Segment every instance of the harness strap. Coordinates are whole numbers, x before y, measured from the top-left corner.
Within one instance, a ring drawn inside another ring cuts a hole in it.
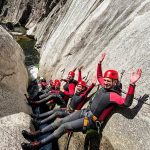
[[[83,123],[83,127],[87,127],[89,122],[88,117],[85,116],[84,119]]]
[[[91,115],[91,119],[95,122],[96,126],[96,127],[98,130],[98,135],[100,133],[100,129],[103,122],[103,121],[98,120],[98,118],[97,117],[93,115],[92,117]],[[87,127],[89,123],[89,118],[86,116],[85,115],[83,122],[83,131],[86,131],[87,129]]]
[[[87,129],[88,124],[89,122],[88,117],[85,116],[83,122],[83,133],[85,133]]]

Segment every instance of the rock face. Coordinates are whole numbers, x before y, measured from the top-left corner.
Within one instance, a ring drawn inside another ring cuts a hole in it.
[[[24,114],[23,112],[29,112],[29,109],[25,103],[24,98],[25,100],[24,94],[26,91],[27,86],[28,82],[28,75],[25,67],[23,62],[24,60],[24,56],[23,51],[20,46],[16,43],[12,36],[10,35],[0,26],[0,104],[1,102],[0,109],[0,150],[13,149],[17,150],[21,149],[20,144],[23,139],[21,135],[21,130],[24,128],[29,128],[29,116]]]
[[[21,136],[21,131],[25,129],[29,129],[30,121],[30,116],[22,112],[20,113],[15,114],[7,116],[6,116],[0,119],[0,150],[9,150],[7,149],[14,150],[21,150],[21,144],[24,140],[25,143],[25,141],[22,135]]]
[[[95,150],[99,150],[97,149],[104,150],[114,150],[114,149],[109,141],[104,137],[101,139],[99,135],[98,136],[97,132],[93,131],[92,132],[87,134],[79,133],[73,133],[73,134],[70,140],[68,147],[69,150],[88,150],[86,149]],[[59,142],[58,140],[60,150],[64,150],[65,149],[67,144],[68,134],[66,134],[62,136],[59,140]]]
[[[0,21],[5,23],[10,22],[14,24],[18,24],[18,23],[22,25],[28,27],[26,28],[30,28],[39,22],[42,21],[43,18],[47,17],[47,16],[54,7],[58,4],[57,9],[57,11],[59,11],[58,8],[59,9],[65,4],[67,0],[43,0],[39,1],[35,0],[12,0],[14,1],[1,0],[0,5]]]
[[[39,19],[31,18],[36,13],[31,13],[26,25],[29,29],[27,33],[34,36],[37,40],[36,46],[40,52],[41,57],[40,64],[40,74],[48,79],[51,78],[59,78],[66,75],[68,71],[72,70],[75,67],[83,64],[85,67],[83,74],[84,77],[89,72],[89,78],[91,78],[95,73],[97,65],[101,52],[106,52],[107,56],[103,66],[103,70],[110,69],[117,69],[120,73],[122,69],[127,70],[122,81],[124,90],[126,90],[129,82],[129,77],[131,70],[135,70],[137,68],[142,68],[143,72],[142,78],[140,80],[137,84],[135,97],[138,97],[144,94],[149,94],[150,88],[150,82],[149,78],[150,72],[150,26],[150,0],[123,0],[98,0],[70,0],[66,1],[62,0],[63,1],[54,1],[57,3],[50,12],[47,12],[46,15],[39,15]],[[125,149],[146,150],[150,148],[150,100],[144,103],[146,104],[138,103],[135,99],[131,109],[121,109],[116,111],[120,113],[115,113],[109,120],[102,134],[108,138],[114,148],[120,150]],[[42,10],[46,8],[44,3],[38,7],[31,12],[38,11],[44,14]],[[8,20],[7,16],[3,15],[3,19],[4,21]],[[65,73],[60,72],[65,68]],[[4,6],[2,10],[4,10]]]
[[[129,77],[131,70],[135,70],[137,68],[142,68],[143,72],[142,78],[140,80],[137,84],[136,91],[136,97],[142,96],[144,93],[149,94],[150,88],[149,72],[150,68],[150,25],[150,1],[146,0],[142,1],[138,0],[130,1],[132,0],[107,0],[103,1],[91,0],[72,0],[70,3],[65,14],[60,13],[56,14],[61,18],[57,23],[55,27],[49,25],[50,14],[37,26],[37,30],[34,26],[28,33],[35,35],[40,42],[42,35],[49,38],[43,40],[40,50],[41,54],[40,67],[40,74],[44,75],[48,78],[57,78],[61,77],[61,72],[65,67],[65,72],[64,76],[75,67],[81,65],[85,65],[84,76],[89,72],[89,78],[91,78],[95,73],[97,65],[101,52],[106,52],[107,56],[103,66],[103,70],[110,69],[117,69],[120,73],[122,69],[127,70],[122,81],[124,86],[123,89],[127,91],[127,86],[129,82]],[[138,150],[143,149],[149,149],[150,145],[150,105],[150,101],[147,101],[148,104],[143,104],[142,109],[139,103],[137,107],[125,110],[117,110],[120,112],[113,115],[108,122],[103,133],[109,140],[114,148],[115,149],[127,149],[129,150],[134,149]],[[137,101],[135,99],[133,107],[137,105]]]
[[[24,101],[23,102],[24,98],[25,100],[24,93],[26,93],[26,90],[28,82],[28,77],[26,69],[23,62],[24,60],[24,56],[23,51],[20,46],[16,43],[12,36],[10,36],[0,25],[0,34],[1,32],[0,41],[0,49],[1,47],[0,54],[0,92],[1,97],[0,99],[1,103],[0,108],[1,106],[0,116],[2,117],[10,114],[17,113],[21,111],[26,111],[27,113],[27,108]]]

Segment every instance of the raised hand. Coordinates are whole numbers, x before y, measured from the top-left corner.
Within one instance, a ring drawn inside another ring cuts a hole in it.
[[[72,71],[75,72],[77,68],[76,66]]]
[[[106,53],[102,53],[100,58],[99,63],[102,63],[106,55]]]
[[[135,84],[139,79],[141,77],[142,71],[141,69],[137,69],[136,72],[132,72],[130,78],[130,82],[131,84]]]
[[[78,70],[81,70],[85,67],[83,65],[79,67]]]

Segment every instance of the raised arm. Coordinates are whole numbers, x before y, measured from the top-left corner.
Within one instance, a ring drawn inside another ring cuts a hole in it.
[[[83,67],[84,66],[82,66],[78,68],[78,82],[82,81],[82,75],[81,71]]]
[[[141,77],[142,71],[141,69],[137,69],[137,71],[136,72],[132,72],[131,76],[130,77],[130,83],[127,94],[125,100],[124,105],[128,107],[131,106],[131,105],[133,101],[135,88],[135,84],[139,79]]]
[[[69,95],[67,96],[72,97],[75,91],[75,86],[77,86],[73,83],[70,83],[68,87],[69,91],[63,91],[65,95]]]
[[[125,98],[123,98],[117,94],[113,92],[110,94],[110,101],[113,101],[119,105],[122,105],[127,107],[131,106],[131,105],[133,101],[135,89],[135,84],[139,79],[141,77],[141,73],[142,73],[141,69],[139,69],[135,72],[132,72],[130,79],[130,84],[128,90],[128,91]]]
[[[96,77],[95,75],[91,81],[91,84],[83,94],[81,94],[81,97],[87,96],[89,94],[96,84]]]
[[[62,81],[67,82],[67,79],[60,79],[61,83]]]
[[[101,56],[101,57],[98,64],[97,69],[97,79],[100,85],[103,86],[104,84],[103,78],[102,69],[101,65],[106,55],[106,53],[102,53]]]

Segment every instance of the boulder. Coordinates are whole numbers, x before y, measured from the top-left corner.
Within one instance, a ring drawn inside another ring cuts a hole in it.
[[[11,35],[9,34],[0,26],[0,34],[1,32],[0,41],[0,49],[1,47],[0,54],[0,60],[1,58],[0,65],[0,94],[1,92],[0,101],[1,103],[0,108],[1,106],[0,117],[1,117],[12,114],[22,112],[20,111],[28,112],[28,108],[25,103],[25,100],[24,93],[26,93],[26,91],[28,84],[28,74],[24,64],[24,55],[23,51],[17,42],[15,42],[15,41]]]
[[[0,150],[13,149],[17,150],[21,149],[20,143],[24,140],[21,134],[21,130],[24,129],[28,129],[30,124],[30,117],[26,114],[24,113],[29,113],[29,109],[26,104],[24,93],[26,93],[26,89],[28,85],[28,76],[27,71],[24,64],[24,54],[22,49],[21,48],[9,33],[7,33],[0,25],[0,104],[1,102],[0,109]]]

